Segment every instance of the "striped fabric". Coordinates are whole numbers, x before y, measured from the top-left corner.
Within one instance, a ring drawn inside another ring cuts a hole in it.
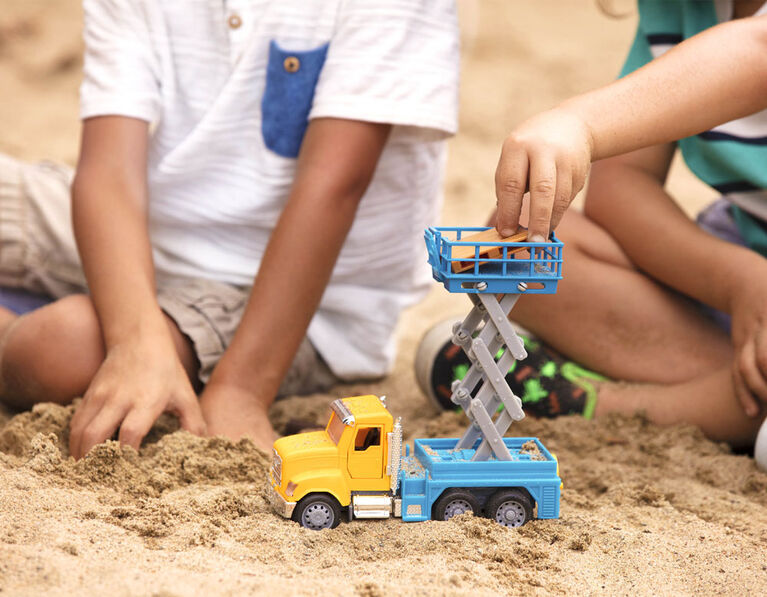
[[[749,219],[749,214],[763,220],[767,220],[767,130],[767,110],[729,122],[697,135],[678,141],[686,163],[699,178],[720,192],[736,206],[736,211],[746,211],[735,218],[740,222]],[[640,20],[637,34],[621,74],[626,75],[666,52],[676,44],[732,17],[732,0],[638,0]],[[766,4],[756,14],[767,13]],[[749,225],[743,232],[749,234],[753,227]]]

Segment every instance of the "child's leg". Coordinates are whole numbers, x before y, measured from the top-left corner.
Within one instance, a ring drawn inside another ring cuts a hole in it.
[[[657,424],[689,423],[698,426],[709,438],[746,446],[753,440],[762,420],[746,418],[734,394],[731,375],[733,353],[728,335],[708,318],[696,304],[672,292],[637,270],[607,232],[580,214],[570,212],[556,231],[567,247],[566,274],[556,295],[524,297],[513,311],[513,318],[569,357],[614,379],[624,381],[599,383],[596,416],[612,412],[633,413],[643,410]]]
[[[11,317],[0,316],[0,327],[5,320],[5,325],[0,332],[0,401],[15,408],[27,408],[38,402],[49,401],[64,404],[84,394],[105,356],[102,336],[96,314],[90,298],[85,295],[79,294],[66,297],[20,317],[8,312]],[[191,380],[196,380],[198,364],[191,344],[172,321],[167,319],[180,358]]]
[[[0,335],[2,335],[6,329],[9,324],[17,318],[17,315],[12,311],[0,305]]]
[[[523,296],[512,313],[512,318],[568,357],[611,378],[629,381],[666,384],[683,382],[727,365],[733,354],[728,336],[706,316],[696,304],[669,290],[636,269],[618,245],[607,232],[581,214],[569,211],[556,233],[566,244],[566,272],[556,295]]]
[[[0,154],[0,286],[37,293],[60,299],[20,317],[9,309],[0,307],[0,401],[18,407],[27,407],[42,401],[68,402],[84,393],[105,355],[98,322],[91,300],[83,293],[86,287],[72,233],[69,190],[73,173],[70,168],[49,163],[31,164]],[[179,355],[191,378],[196,379],[197,363],[189,341],[172,322],[168,320]]]
[[[764,417],[747,418],[734,393],[731,374],[731,368],[728,364],[723,367],[701,374],[681,383],[667,384],[636,384],[604,383],[599,387],[596,417],[613,411],[628,414],[644,411],[650,420],[661,425],[687,423],[699,427],[708,438],[717,441],[725,441],[737,447],[752,445]]]

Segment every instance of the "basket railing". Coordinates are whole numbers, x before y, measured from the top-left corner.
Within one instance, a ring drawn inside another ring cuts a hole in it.
[[[484,279],[521,279],[533,281],[538,280],[544,281],[561,278],[562,256],[563,243],[552,233],[550,242],[475,242],[461,240],[465,235],[487,230],[487,227],[430,227],[424,232],[430,263],[436,278],[470,279],[480,277]],[[459,259],[452,256],[455,247],[473,247],[473,256],[462,255]],[[458,272],[453,271],[453,264],[457,262],[471,264],[471,268]],[[500,255],[496,256],[483,255],[484,250],[496,246],[500,251]]]

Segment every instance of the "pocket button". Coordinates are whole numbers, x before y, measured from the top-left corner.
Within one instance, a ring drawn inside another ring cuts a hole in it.
[[[293,73],[297,72],[300,68],[300,61],[297,57],[293,56],[288,56],[290,57],[285,58],[283,65],[285,70],[289,73]]]
[[[228,19],[228,24],[231,29],[238,29],[242,25],[242,21],[241,17],[237,14],[231,14]]]

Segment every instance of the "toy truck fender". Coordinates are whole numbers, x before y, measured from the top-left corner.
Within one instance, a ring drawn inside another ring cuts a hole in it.
[[[298,502],[309,494],[320,493],[326,493],[332,495],[339,503],[343,507],[349,506],[351,499],[351,491],[346,478],[340,469],[327,468],[325,469],[310,470],[296,475],[291,478],[290,482],[294,484],[293,493],[290,497],[291,501]]]

